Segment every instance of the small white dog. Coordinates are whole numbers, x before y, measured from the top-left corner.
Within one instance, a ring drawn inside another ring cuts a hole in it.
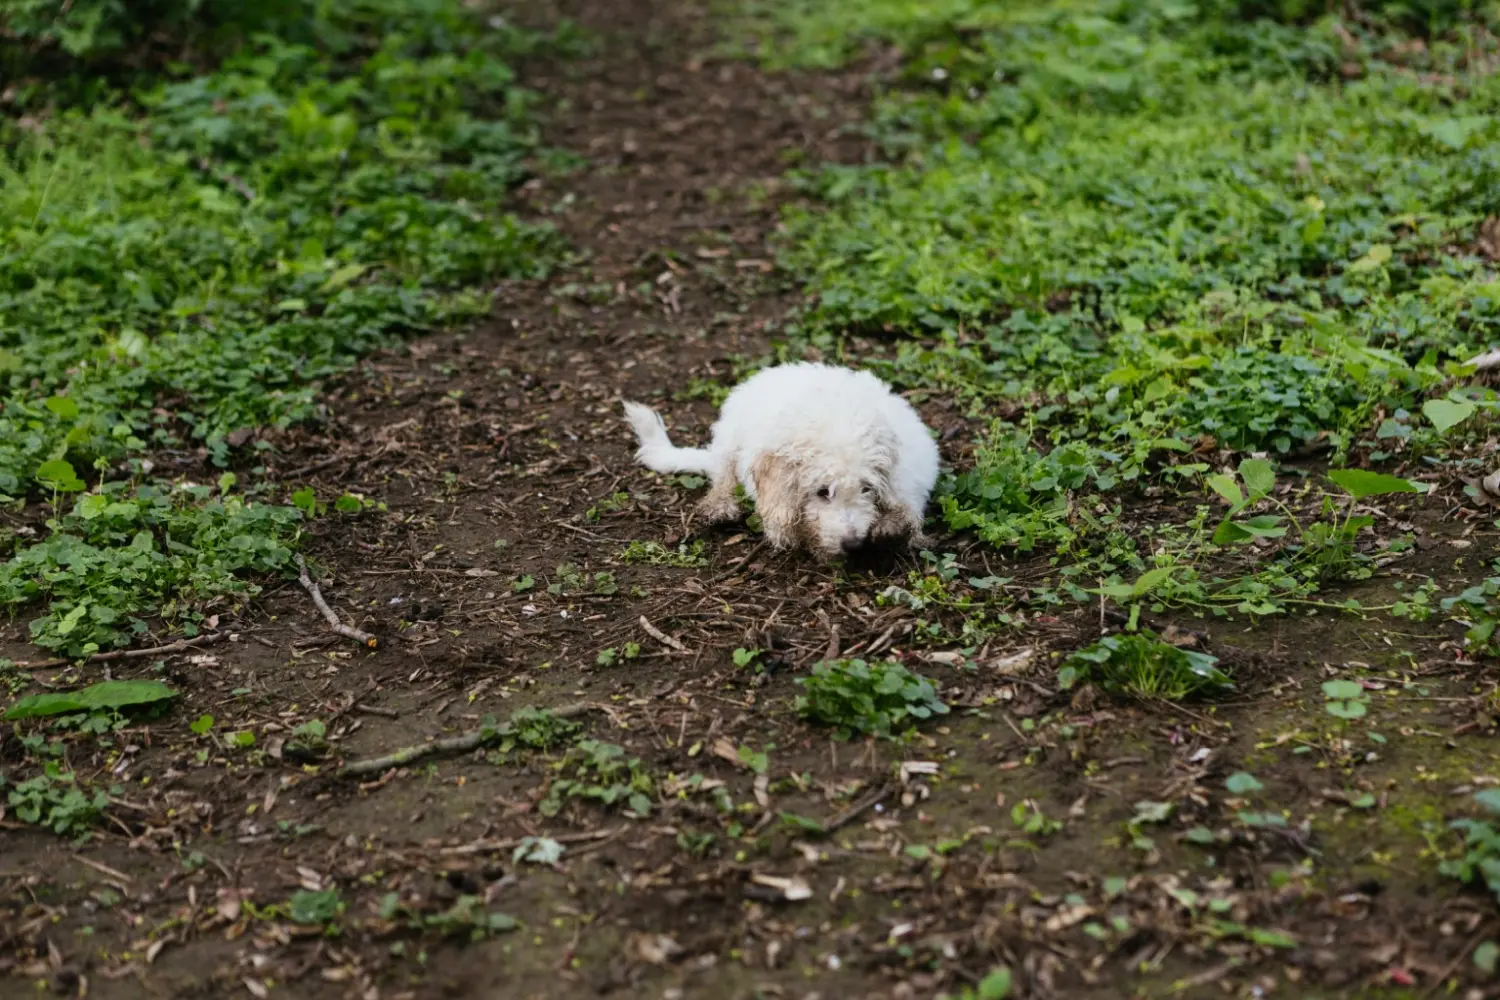
[[[662,419],[645,405],[626,401],[623,406],[640,444],[637,460],[657,473],[697,472],[709,476],[712,487],[698,508],[698,516],[710,524],[734,519],[740,514],[733,489],[740,484],[755,502],[769,543],[780,550],[804,545],[829,558],[857,549],[872,539],[906,538],[915,546],[931,544],[922,532],[925,508],[939,472],[939,448],[914,408],[874,375],[822,364],[798,363],[764,369],[735,388],[722,406],[708,449],[672,446]]]

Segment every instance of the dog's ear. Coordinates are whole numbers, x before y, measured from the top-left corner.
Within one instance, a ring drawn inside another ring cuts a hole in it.
[[[797,464],[783,455],[768,453],[755,458],[750,470],[756,497],[756,511],[762,521],[767,539],[775,548],[789,548],[794,545],[803,514],[804,499]]]

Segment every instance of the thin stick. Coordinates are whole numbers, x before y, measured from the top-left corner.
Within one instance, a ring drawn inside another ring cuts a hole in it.
[[[644,631],[657,640],[670,648],[680,652],[688,652],[687,648],[678,640],[673,638],[653,625],[643,614],[638,621]]]
[[[430,742],[406,747],[382,756],[348,763],[337,772],[338,777],[355,777],[386,771],[438,753],[467,752],[499,737],[504,727],[498,726],[493,729],[484,729],[465,732],[457,736],[435,739]],[[596,710],[597,706],[587,703],[574,703],[550,711],[550,717],[557,719],[568,719]]]
[[[1426,1000],[1441,988],[1444,982],[1455,973],[1463,961],[1485,937],[1489,935],[1494,929],[1494,921],[1486,921],[1463,947],[1452,961],[1441,973],[1420,995],[1420,1000]]]
[[[331,630],[338,634],[354,640],[372,649],[376,647],[378,640],[372,635],[357,628],[343,624],[337,615],[325,601],[318,585],[310,578],[305,562],[302,557],[298,555],[297,562],[299,569],[299,582],[309,594],[315,606],[327,621]]]
[[[889,796],[892,790],[888,783],[878,788],[864,799],[852,805],[844,811],[823,824],[823,831],[825,835],[830,834],[849,823],[866,811],[879,803]]]
[[[119,650],[97,653],[83,659],[81,663],[90,664],[160,655],[168,655],[206,646],[228,638],[229,632],[218,632],[201,635],[190,639],[179,640],[165,645],[145,649]],[[16,661],[13,666],[30,670],[43,669],[64,665],[74,662],[63,657],[39,661]]]

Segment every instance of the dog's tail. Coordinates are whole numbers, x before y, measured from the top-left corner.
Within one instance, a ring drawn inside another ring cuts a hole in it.
[[[706,449],[683,448],[672,445],[661,417],[651,409],[639,403],[624,401],[623,406],[627,417],[640,443],[636,458],[641,464],[658,473],[682,473],[687,472],[707,474],[710,470],[710,452]]]

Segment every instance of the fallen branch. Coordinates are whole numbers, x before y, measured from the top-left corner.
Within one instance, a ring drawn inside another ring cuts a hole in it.
[[[471,731],[455,736],[436,739],[426,743],[406,747],[379,757],[348,763],[337,772],[339,778],[364,776],[403,766],[425,757],[441,753],[454,753],[472,751],[504,734],[509,722],[494,727]],[[587,703],[573,703],[548,712],[551,717],[557,719],[569,719],[597,710],[598,706]]]
[[[165,645],[143,649],[117,650],[93,654],[79,661],[83,664],[92,664],[160,655],[168,655],[203,647],[228,638],[229,632],[216,632],[176,641]],[[64,658],[56,658],[40,661],[16,661],[13,666],[30,670],[43,669],[66,665],[75,661]]]
[[[670,648],[680,652],[688,652],[687,648],[679,641],[668,635],[653,625],[643,614],[638,621],[644,631],[657,640]]]
[[[318,585],[310,578],[305,562],[302,557],[298,555],[297,562],[299,569],[299,582],[309,594],[315,606],[327,621],[331,630],[338,634],[354,640],[369,648],[375,648],[378,641],[375,636],[354,627],[343,624],[337,615],[325,601]]]

